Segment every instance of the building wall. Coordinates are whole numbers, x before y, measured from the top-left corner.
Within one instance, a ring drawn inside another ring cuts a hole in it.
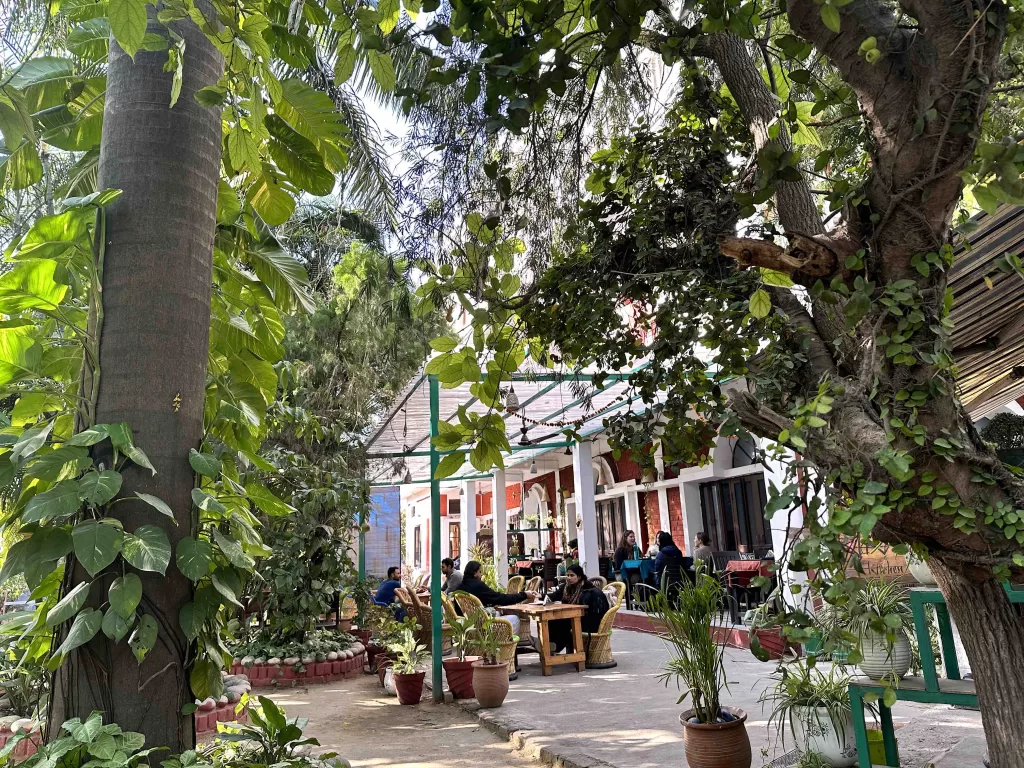
[[[657,492],[652,491],[645,494],[645,508],[647,519],[647,524],[648,540],[650,544],[656,543],[656,535],[661,528],[660,523],[660,506]]]

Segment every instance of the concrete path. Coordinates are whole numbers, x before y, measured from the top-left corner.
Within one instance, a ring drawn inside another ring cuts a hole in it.
[[[562,768],[657,768],[685,766],[679,715],[687,705],[677,703],[679,693],[673,682],[668,689],[657,678],[668,655],[661,640],[657,636],[620,630],[613,635],[613,648],[618,667],[608,670],[590,670],[577,674],[571,665],[556,667],[553,676],[542,677],[537,656],[521,656],[523,667],[502,708],[475,712],[489,728],[529,753]],[[979,713],[946,707],[899,703],[893,711],[903,768],[925,768],[933,762],[937,768],[980,768],[984,745]],[[760,693],[769,683],[773,665],[757,661],[748,651],[726,649],[730,690],[722,697],[725,703],[748,711],[747,726],[754,752],[754,766],[759,767],[792,748],[788,735],[784,746],[767,724],[770,708],[757,702]],[[465,702],[462,707],[474,712],[476,702]]]
[[[495,768],[536,768],[536,762],[516,752],[508,742],[482,726],[479,720],[456,707],[430,704],[429,697],[417,706],[402,706],[379,687],[377,675],[365,675],[356,679],[302,689],[292,689],[264,693],[285,709],[288,717],[304,717],[310,719],[304,734],[319,739],[322,748],[314,748],[315,753],[332,751],[349,760],[354,768],[479,768],[486,765]]]

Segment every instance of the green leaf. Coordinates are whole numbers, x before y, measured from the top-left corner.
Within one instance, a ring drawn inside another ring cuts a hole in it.
[[[184,537],[177,543],[176,563],[180,572],[195,583],[208,574],[213,555],[213,548],[210,542],[203,540],[196,540],[190,537]]]
[[[280,499],[264,486],[258,483],[253,482],[246,485],[246,493],[249,499],[263,512],[271,516],[282,516],[296,513],[295,508]]]
[[[317,308],[310,294],[308,277],[305,269],[297,259],[282,248],[276,241],[268,240],[253,246],[247,246],[244,253],[245,260],[258,277],[272,292],[275,304],[286,312],[299,306],[306,311],[311,313]]]
[[[40,181],[43,173],[43,169],[36,145],[30,139],[26,139],[5,158],[0,163],[0,179],[6,178],[6,185],[12,190],[20,190],[28,188]]]
[[[97,17],[86,21],[73,28],[68,34],[66,41],[66,45],[69,51],[77,56],[95,61],[106,57],[108,50],[111,31],[108,17]]]
[[[97,425],[73,435],[68,442],[69,445],[82,446],[91,446],[99,443],[108,437],[107,425]]]
[[[80,495],[80,483],[75,480],[64,480],[59,483],[49,490],[34,496],[29,500],[22,514],[22,522],[26,523],[35,522],[45,519],[60,519],[75,514],[81,506]]]
[[[102,732],[102,718],[99,712],[94,712],[83,722],[79,722],[69,729],[67,722],[63,728],[68,729],[72,737],[77,742],[83,744],[89,743],[96,739]],[[75,722],[76,719],[68,722]]]
[[[106,612],[103,618],[101,627],[104,634],[116,643],[121,641],[128,633],[135,621],[135,616],[133,613],[127,620],[120,615],[111,607]]]
[[[123,50],[133,58],[136,52],[142,47],[147,25],[146,0],[109,0],[107,13],[111,30],[115,39]]]
[[[39,374],[39,367],[42,361],[43,348],[33,337],[26,334],[23,328],[0,328],[0,385],[7,385],[26,378],[36,378]],[[0,300],[4,295],[0,290]]]
[[[259,146],[252,134],[240,125],[233,126],[228,135],[228,150],[232,164],[237,171],[248,170],[255,174],[259,173],[262,168],[262,162],[260,157]]]
[[[141,618],[137,627],[132,633],[129,639],[129,645],[138,662],[140,665],[155,643],[158,632],[158,626],[156,621],[150,614],[144,614]]]
[[[381,18],[378,23],[381,30],[384,34],[390,34],[394,29],[399,21],[401,8],[399,0],[379,0],[377,7],[377,11]]]
[[[286,222],[290,218],[295,207],[295,201],[291,194],[283,189],[274,174],[264,172],[256,178],[247,191],[247,200],[263,220],[270,226],[278,226]]]
[[[112,583],[108,591],[108,597],[111,607],[122,617],[127,620],[133,615],[141,601],[143,590],[141,578],[136,574],[127,572],[124,576],[116,578]]]
[[[340,86],[349,80],[353,73],[358,56],[357,52],[352,43],[354,36],[354,32],[350,31],[343,34],[339,40],[336,56],[334,72],[336,85]]]
[[[112,760],[118,752],[118,747],[113,735],[106,733],[100,733],[96,739],[90,743],[87,750],[89,754],[98,760],[107,761]]]
[[[390,92],[395,90],[396,84],[396,74],[392,58],[389,53],[372,49],[368,49],[366,53],[371,73],[378,86],[385,92]]]
[[[177,524],[173,510],[160,498],[153,495],[140,492],[136,492],[136,497],[172,520]]]
[[[122,552],[125,559],[136,568],[143,571],[155,571],[164,576],[171,557],[171,547],[166,533],[159,527],[152,525],[141,525],[133,533],[125,535],[122,547]]]
[[[104,616],[98,611],[87,608],[77,615],[64,641],[54,654],[59,657],[65,655],[92,639],[99,630]]]
[[[91,582],[81,582],[72,589],[47,613],[45,621],[46,626],[51,628],[63,623],[79,613],[85,605],[88,599]]]
[[[121,548],[123,537],[123,530],[116,524],[94,520],[88,520],[75,526],[72,531],[75,556],[92,577],[113,562]]]
[[[188,639],[193,640],[197,638],[202,631],[205,618],[204,614],[194,603],[190,602],[182,606],[179,612],[179,624]]]
[[[219,696],[222,686],[220,671],[214,663],[204,658],[199,658],[194,664],[189,676],[190,686],[195,697],[200,700],[213,696]]]
[[[53,423],[51,420],[45,427],[26,430],[19,438],[13,447],[10,459],[12,463],[16,463],[23,459],[35,454],[46,442],[53,427]]]
[[[330,195],[335,185],[335,177],[326,167],[317,147],[276,115],[269,115],[264,122],[272,135],[268,147],[271,156],[275,163],[294,185],[316,196]]]
[[[215,479],[221,474],[221,462],[217,457],[211,454],[201,453],[191,448],[189,456],[189,460],[190,464],[195,471],[204,476]]]
[[[155,468],[150,461],[148,457],[142,449],[134,445],[128,445],[124,447],[123,451],[128,458],[136,464],[143,468],[150,470],[152,475],[156,474]]]
[[[837,8],[832,5],[826,4],[821,7],[821,17],[824,24],[834,33],[839,33],[841,28],[840,14]]]
[[[39,561],[46,562],[54,561],[70,553],[73,547],[71,536],[67,528],[46,527],[39,530],[32,537],[32,541],[38,545],[35,554]]]
[[[345,127],[340,114],[331,98],[326,94],[311,87],[297,78],[291,78],[281,82],[281,99],[275,102],[276,113],[293,128],[315,144],[323,152],[322,142],[336,143],[341,140],[345,133]]]
[[[227,512],[227,508],[214,497],[198,488],[193,488],[191,495],[193,503],[199,508],[205,511],[219,513],[223,513]]]
[[[886,687],[883,694],[882,700],[884,705],[889,708],[893,707],[897,701],[897,693],[892,687]]]
[[[89,470],[79,481],[79,498],[83,501],[96,505],[104,505],[114,498],[121,488],[123,479],[119,472],[112,470]]]
[[[465,452],[459,451],[447,455],[440,461],[435,474],[435,479],[442,479],[451,476],[463,466],[467,457]]]
[[[761,319],[765,318],[770,313],[772,304],[770,296],[766,290],[759,289],[752,294],[749,303],[749,313],[756,318]]]
[[[253,561],[249,556],[245,554],[239,542],[222,534],[216,527],[211,529],[214,540],[221,550],[231,563],[237,567],[249,570],[253,567]]]
[[[221,570],[219,569],[211,575],[211,582],[216,591],[226,600],[228,604],[238,607],[242,607],[235,592],[223,577]]]

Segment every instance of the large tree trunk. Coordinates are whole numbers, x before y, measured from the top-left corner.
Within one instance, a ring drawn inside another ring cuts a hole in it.
[[[1024,663],[1024,620],[1007,597],[1000,582],[992,576],[990,569],[977,568],[969,572],[951,569],[932,558],[932,569],[955,621],[969,658],[977,690],[992,768],[1024,768]]]
[[[189,448],[198,447],[202,439],[217,191],[221,151],[220,110],[200,107],[193,98],[198,89],[217,82],[224,64],[219,52],[190,21],[175,27],[186,40],[183,83],[179,100],[171,109],[172,75],[163,71],[167,53],[138,51],[134,62],[112,41],[100,160],[99,187],[123,189],[123,196],[109,208],[102,299],[104,310],[96,423],[127,422],[158,472],[155,476],[133,465],[124,472],[123,497],[141,491],[159,496],[173,508],[177,525],[140,502],[119,503],[112,511],[130,532],[142,524],[161,525],[173,545],[191,531],[193,474],[188,461]],[[196,744],[192,716],[180,712],[191,699],[186,671],[187,640],[179,626],[179,609],[192,598],[192,583],[178,572],[173,559],[166,576],[143,572],[144,594],[141,609],[158,620],[158,642],[140,666],[125,641],[115,645],[101,635],[69,657],[54,679],[49,733],[55,735],[62,720],[102,710],[107,721],[144,734],[148,746],[166,746],[176,753]],[[155,9],[150,5],[150,32],[167,32],[153,21]],[[115,573],[98,576],[106,587]],[[76,582],[86,577],[78,567],[72,577]]]

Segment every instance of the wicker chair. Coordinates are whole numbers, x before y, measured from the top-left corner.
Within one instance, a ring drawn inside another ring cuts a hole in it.
[[[433,617],[431,605],[417,601],[417,619],[421,627],[416,633],[417,641],[425,646],[428,650],[432,650],[432,623]],[[453,627],[447,622],[448,618],[446,612],[442,618],[442,653],[451,650],[451,640],[453,633]]]
[[[622,604],[626,591],[626,585],[620,581],[615,581],[610,583],[610,585],[615,592],[616,596],[616,607]]]
[[[586,669],[605,669],[617,666],[611,650],[611,635],[615,616],[622,602],[621,597],[616,606],[610,608],[604,616],[596,632],[585,634],[586,658]],[[612,582],[621,586],[624,594],[624,586],[619,582]]]
[[[495,631],[501,644],[498,654],[498,660],[507,663],[510,679],[516,675],[516,649],[517,643],[512,638],[514,637],[513,626],[511,622],[501,617],[495,620]],[[464,616],[475,617],[477,627],[482,626],[480,621],[485,614],[484,607],[478,598],[468,593],[462,592],[456,592],[453,596]]]
[[[543,591],[543,579],[539,576],[535,576],[525,583],[525,591],[532,591],[539,592]]]
[[[590,582],[599,589],[602,590],[608,585],[608,580],[601,576],[597,576],[589,579]]]
[[[395,596],[406,613],[408,615],[418,618],[416,608],[412,600],[409,590],[403,587],[395,588]]]
[[[442,605],[444,613],[444,619],[447,623],[451,624],[459,618],[458,614],[450,597],[445,593],[441,594]]]
[[[508,583],[506,588],[506,592],[512,594],[524,591],[525,578],[521,575],[517,575],[509,578]]]

